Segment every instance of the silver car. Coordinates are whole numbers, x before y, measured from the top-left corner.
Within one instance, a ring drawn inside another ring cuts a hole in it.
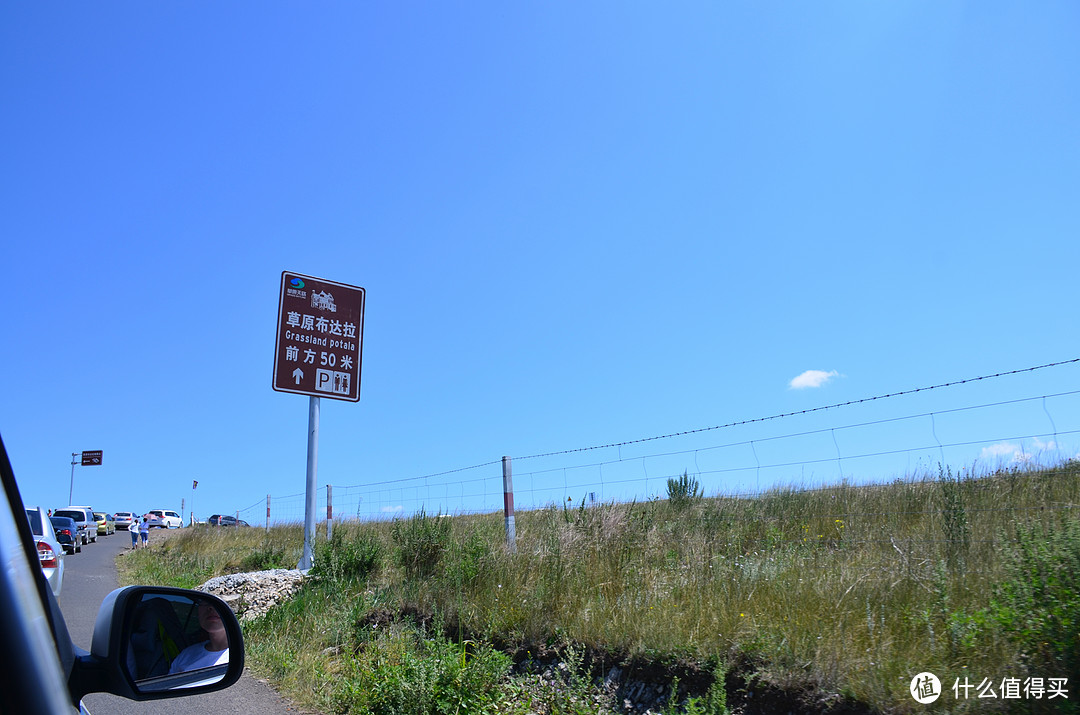
[[[27,507],[26,512],[36,545],[40,564],[43,572],[55,597],[59,598],[62,590],[65,558],[65,550],[58,540],[46,510],[40,507]]]

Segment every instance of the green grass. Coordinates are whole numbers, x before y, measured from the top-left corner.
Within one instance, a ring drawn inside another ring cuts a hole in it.
[[[921,712],[907,691],[912,676],[925,670],[938,674],[953,712],[981,712],[1004,701],[952,701],[954,678],[1063,677],[1080,684],[1080,529],[1073,506],[1080,503],[1080,462],[1054,468],[978,475],[945,471],[934,478],[901,480],[883,486],[776,490],[756,499],[701,497],[689,481],[672,485],[680,498],[643,503],[560,506],[517,514],[517,554],[507,551],[501,514],[440,519],[421,514],[391,523],[335,523],[333,544],[316,550],[318,580],[245,630],[250,661],[290,696],[325,712],[598,712],[602,698],[595,681],[600,664],[654,663],[673,672],[688,664],[704,672],[729,670],[739,683],[860,702],[879,712]],[[127,580],[189,586],[253,563],[296,564],[302,544],[299,526],[271,530],[194,528],[173,536],[164,547],[126,556]],[[724,712],[722,678],[681,693],[668,712]],[[554,684],[508,662],[551,651],[579,664]]]

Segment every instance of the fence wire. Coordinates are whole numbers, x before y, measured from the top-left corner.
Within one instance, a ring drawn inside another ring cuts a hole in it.
[[[1079,358],[798,411],[640,439],[513,457],[514,502],[518,510],[542,509],[555,505],[642,501],[666,498],[669,482],[685,475],[699,485],[705,495],[752,498],[780,489],[810,491],[844,483],[865,486],[930,476],[946,471],[989,472],[1013,465],[1051,465],[1080,456],[1080,451],[1061,443],[1080,435],[1080,390],[1062,390],[1009,399],[861,418],[854,413],[858,406],[890,404],[895,398],[1030,372],[1075,365]],[[502,460],[496,460],[420,475],[379,479],[358,484],[322,486],[317,490],[316,514],[321,521],[329,513],[334,520],[383,520],[416,513],[460,515],[499,512],[504,508]],[[270,495],[235,513],[252,525],[304,522],[305,494]],[[666,439],[673,448],[647,451],[652,444]],[[601,458],[582,461],[575,459],[588,452]]]

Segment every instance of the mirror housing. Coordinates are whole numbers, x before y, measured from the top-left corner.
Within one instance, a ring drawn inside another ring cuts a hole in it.
[[[130,586],[112,591],[102,603],[96,620],[90,653],[81,652],[76,658],[69,681],[73,703],[90,693],[105,692],[140,701],[195,695],[224,689],[238,680],[244,668],[243,636],[236,616],[225,602],[215,596],[193,590],[165,587]],[[213,650],[226,642],[225,650]]]

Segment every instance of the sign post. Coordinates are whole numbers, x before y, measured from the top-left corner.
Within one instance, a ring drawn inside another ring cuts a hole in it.
[[[281,279],[273,383],[274,390],[309,396],[304,545],[303,554],[297,568],[308,569],[312,567],[315,524],[318,440],[321,397],[356,402],[360,399],[360,374],[365,293],[363,288],[339,283],[284,270]]]
[[[78,462],[76,458],[79,456],[78,453],[72,453],[71,472],[71,477],[69,489],[69,498],[68,503],[71,504],[73,500],[73,492],[74,470],[75,467]]]

